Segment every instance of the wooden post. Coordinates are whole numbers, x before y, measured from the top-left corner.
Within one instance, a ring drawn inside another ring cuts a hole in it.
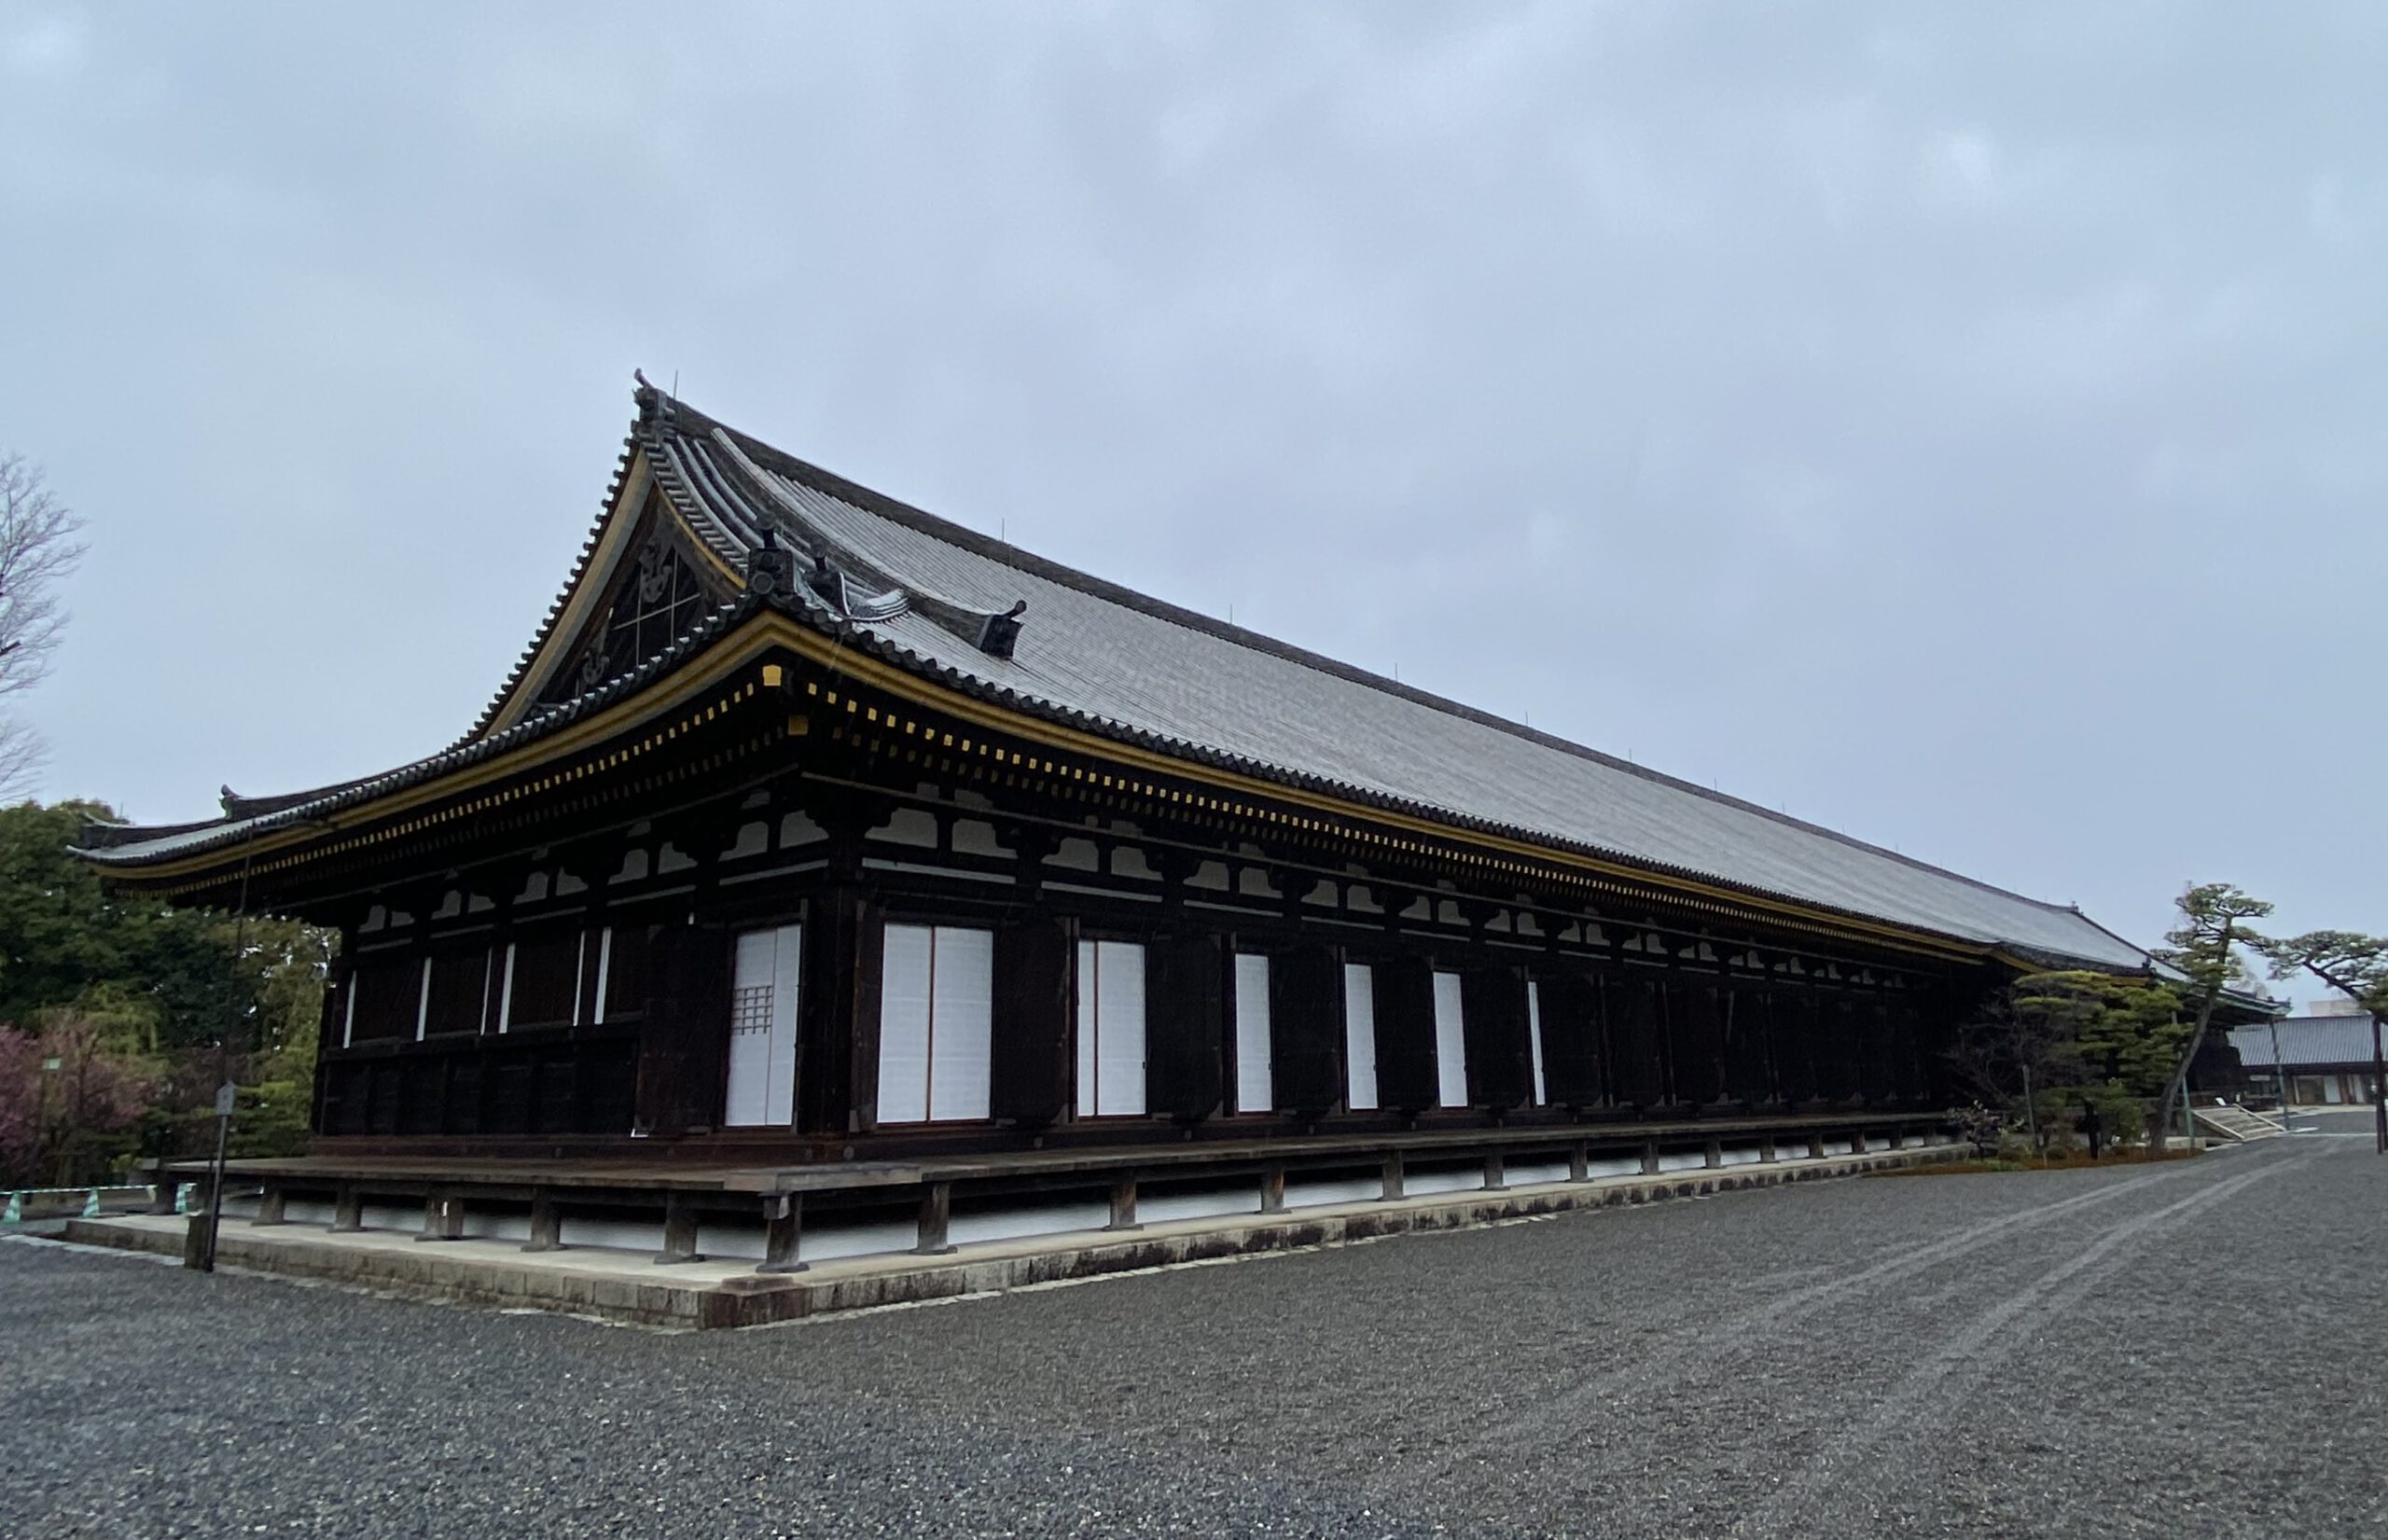
[[[1644,1174],[1657,1174],[1659,1171],[1659,1147],[1655,1141],[1645,1141],[1642,1148],[1641,1168]]]
[[[1263,1214],[1283,1214],[1285,1209],[1285,1169],[1281,1165],[1272,1165],[1264,1170],[1261,1180],[1259,1212]]]
[[[1137,1216],[1138,1198],[1138,1179],[1132,1172],[1116,1177],[1110,1190],[1109,1221],[1105,1228],[1112,1231],[1136,1230],[1142,1228]]]
[[[434,1190],[425,1195],[423,1228],[417,1239],[425,1242],[453,1241],[464,1239],[464,1205],[461,1197]]]
[[[1776,1163],[1779,1159],[1779,1152],[1776,1140],[1770,1134],[1762,1139],[1759,1147],[1759,1156],[1761,1163]]]
[[[1506,1167],[1505,1157],[1499,1150],[1487,1153],[1484,1158],[1484,1190],[1491,1191],[1504,1190],[1506,1186]]]
[[[1713,1170],[1721,1169],[1724,1163],[1722,1157],[1721,1141],[1715,1139],[1711,1139],[1705,1143],[1703,1153],[1703,1165],[1705,1169]]]
[[[253,1227],[276,1226],[285,1223],[286,1194],[279,1185],[267,1184],[261,1191],[257,1212],[251,1222]]]
[[[948,1255],[955,1250],[949,1239],[951,1188],[951,1182],[937,1181],[925,1184],[920,1203],[915,1254],[926,1256]]]
[[[804,1131],[834,1136],[868,1131],[875,1124],[882,935],[877,911],[861,883],[863,835],[884,818],[888,807],[865,794],[824,790],[804,810],[827,832],[827,872],[807,904],[798,1027],[797,1128]]]
[[[540,1253],[562,1249],[560,1209],[550,1186],[537,1186],[533,1190],[528,1239],[521,1249],[526,1252]]]
[[[1571,1148],[1569,1181],[1578,1183],[1590,1181],[1589,1161],[1589,1142],[1577,1140]]]
[[[1807,1138],[1810,1158],[1820,1159],[1826,1157],[1826,1141],[1821,1131],[1812,1131]]]
[[[334,1217],[329,1228],[329,1233],[353,1233],[362,1230],[362,1194],[354,1183],[341,1183],[336,1186]]]
[[[801,1227],[802,1197],[801,1193],[774,1194],[763,1199],[766,1230],[765,1256],[756,1270],[764,1273],[787,1273],[805,1270],[809,1265],[798,1257]]]
[[[1904,1133],[1900,1128],[1895,1125],[1887,1132],[1887,1145],[1890,1151],[1898,1151],[1904,1147]]]
[[[700,1260],[697,1249],[698,1212],[692,1201],[680,1191],[666,1193],[662,1229],[662,1249],[653,1260],[659,1265],[673,1265]]]
[[[180,1185],[170,1173],[162,1159],[156,1168],[148,1213],[154,1215],[168,1215],[174,1213],[174,1202]]]
[[[1381,1197],[1384,1200],[1401,1200],[1405,1194],[1404,1157],[1401,1151],[1395,1150],[1385,1154],[1382,1160],[1381,1178],[1382,1186]]]

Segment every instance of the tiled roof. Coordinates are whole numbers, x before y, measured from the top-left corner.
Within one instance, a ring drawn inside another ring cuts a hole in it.
[[[503,730],[465,740],[438,753],[382,773],[341,784],[308,800],[255,799],[271,809],[203,823],[165,826],[88,825],[77,846],[80,856],[101,867],[135,867],[235,844],[248,837],[314,821],[521,747],[608,706],[669,673],[739,619],[763,606],[763,602],[750,597],[713,611],[669,648],[633,670],[566,703],[544,709]]]
[[[2280,1061],[2289,1067],[2371,1062],[2373,1055],[2371,1022],[2366,1015],[2288,1017],[2277,1022]],[[2265,1025],[2232,1029],[2229,1038],[2245,1068],[2270,1068],[2273,1064],[2273,1029]]]
[[[659,486],[694,533],[735,571],[766,528],[798,551],[821,550],[862,588],[900,587],[910,602],[891,619],[834,618],[808,601],[798,610],[902,666],[1014,707],[1171,752],[1480,827],[1978,943],[2004,946],[2046,962],[2140,969],[2147,956],[2071,908],[2031,899],[1553,737],[1071,570],[878,494],[735,432],[660,393],[644,389],[632,447],[647,454]],[[457,756],[552,724],[555,710],[336,795],[354,799],[465,761]],[[1027,606],[1012,656],[997,657],[975,645],[980,622],[1024,601]],[[167,854],[146,841],[94,854],[127,862]],[[167,837],[184,850],[210,840],[205,830]],[[274,818],[326,811],[302,805]]]

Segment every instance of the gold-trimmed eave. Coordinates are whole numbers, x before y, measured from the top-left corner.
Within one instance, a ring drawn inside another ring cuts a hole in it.
[[[1485,869],[1525,878],[1554,869],[1624,882],[1709,909],[1955,961],[2010,960],[2007,949],[1539,843],[1382,807],[1127,743],[988,701],[856,650],[783,614],[764,610],[651,686],[584,719],[510,751],[297,825],[175,860],[107,869],[114,880],[151,886],[210,871],[235,872],[240,863],[316,843],[326,852],[340,836],[563,759],[715,689],[770,652],[783,649],[836,674],[963,722],[1120,768],[1201,784],[1259,801],[1287,805],[1363,827],[1370,826],[1479,853]],[[1388,837],[1376,840],[1394,853],[1445,853]],[[1263,814],[1263,818],[1327,833],[1326,826]]]
[[[1259,800],[1294,804],[1350,824],[1382,825],[1435,841],[1469,846],[1508,861],[1492,863],[1492,869],[1526,878],[1534,874],[1528,863],[1607,878],[1691,899],[1701,908],[1721,906],[1843,936],[1863,936],[1887,945],[1954,960],[1977,962],[1992,954],[1995,946],[1845,913],[1452,824],[1165,754],[996,704],[847,646],[776,615],[763,617],[785,629],[789,649],[869,687],[967,723],[1156,775],[1196,781]],[[1292,820],[1294,826],[1324,833],[1324,827]],[[1405,853],[1433,853],[1423,849],[1395,845]]]
[[[680,729],[711,721],[715,712],[754,697],[761,687],[761,673],[742,682],[735,677],[757,663],[761,654],[784,647],[784,633],[798,628],[775,616],[757,616],[646,687],[578,721],[509,750],[345,807],[185,856],[143,864],[96,863],[101,875],[112,881],[148,888],[201,879],[212,882],[236,878],[243,863],[261,872],[268,859],[299,853],[310,859],[336,853],[361,833],[379,840],[401,829],[406,815],[520,777],[524,793],[548,788],[542,772],[577,777],[676,740]],[[593,747],[644,731],[646,738],[577,767],[566,763]],[[702,706],[687,723],[668,723],[673,713],[698,703]],[[481,804],[465,799],[455,804],[458,814],[481,811]]]
[[[744,580],[688,522],[672,497],[661,495],[646,442],[635,440],[613,499],[601,521],[594,547],[571,583],[553,621],[545,629],[532,657],[477,738],[489,739],[519,724],[536,704],[540,693],[573,654],[593,617],[613,591],[622,562],[632,548],[646,504],[652,493],[659,519],[667,520],[681,538],[682,547],[725,582],[730,593],[743,590]]]

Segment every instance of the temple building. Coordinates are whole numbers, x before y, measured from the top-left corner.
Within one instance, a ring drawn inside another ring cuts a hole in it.
[[[1073,571],[860,487],[728,427],[641,381],[632,428],[601,515],[548,617],[478,723],[438,753],[359,781],[271,798],[225,796],[221,818],[183,827],[95,827],[83,853],[118,886],[179,903],[295,915],[339,931],[316,1085],[317,1156],[355,1161],[461,1158],[772,1169],[1076,1152],[1265,1160],[1267,1145],[1395,1158],[1403,1151],[1632,1141],[1642,1130],[1729,1129],[1751,1139],[1830,1125],[1853,1142],[1933,1121],[1951,1100],[1943,1055],[1960,1014],[2020,969],[2145,970],[2147,955],[2084,917],[1705,789]]]

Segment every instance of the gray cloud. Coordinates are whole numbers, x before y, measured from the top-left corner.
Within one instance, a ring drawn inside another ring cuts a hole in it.
[[[93,525],[68,646],[35,709],[55,747],[49,791],[108,796],[148,819],[201,814],[218,781],[266,791],[382,769],[436,748],[468,724],[551,598],[611,471],[633,363],[762,437],[884,490],[1115,578],[2032,894],[2068,900],[2146,940],[2187,879],[2229,878],[2283,900],[2289,923],[2388,927],[2369,883],[2388,836],[2373,790],[2366,608],[2383,554],[2383,55],[2377,7],[1894,6],[970,8],[460,11],[14,9],[0,24],[1,440],[35,455]]]

